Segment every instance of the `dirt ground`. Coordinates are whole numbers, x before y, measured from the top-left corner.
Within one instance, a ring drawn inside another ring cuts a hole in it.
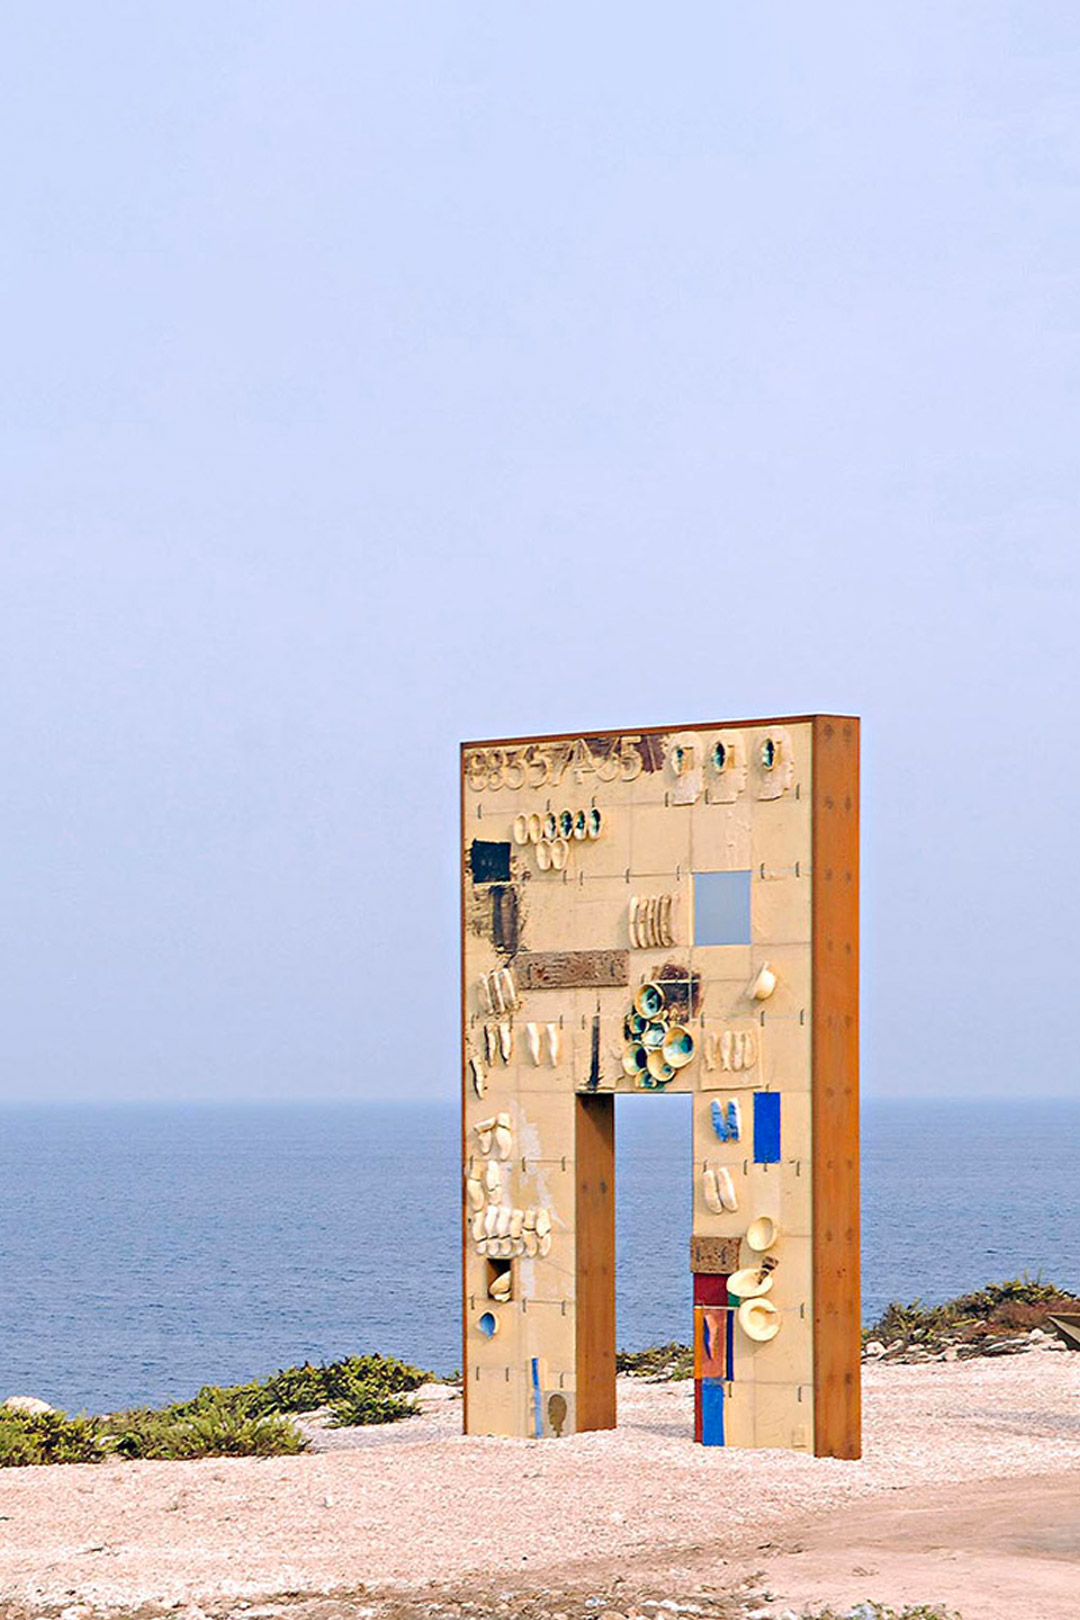
[[[320,1434],[318,1453],[292,1458],[113,1464],[0,1471],[0,1614],[11,1617],[158,1614],[243,1620],[403,1620],[408,1617],[517,1620],[639,1614],[649,1620],[795,1615],[827,1602],[841,1610],[861,1601],[944,1604],[969,1620],[1080,1620],[1080,1355],[1042,1350],[1011,1359],[866,1368],[865,1459],[854,1464],[787,1453],[708,1450],[691,1444],[691,1386],[621,1380],[619,1430],[549,1442],[467,1439],[460,1434],[460,1403],[432,1397],[422,1417],[388,1428]]]

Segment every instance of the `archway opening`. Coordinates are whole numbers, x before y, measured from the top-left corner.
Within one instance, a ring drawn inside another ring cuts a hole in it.
[[[688,1093],[619,1094],[615,1099],[616,1343],[620,1352],[641,1352],[663,1347],[667,1353],[657,1358],[656,1367],[676,1365],[689,1376],[689,1358],[667,1348],[693,1346],[693,1283],[689,1260],[693,1213],[693,1096]],[[664,1402],[663,1426],[690,1434],[693,1427],[693,1403],[689,1389],[684,1384],[677,1400]],[[618,1422],[637,1422],[642,1404],[641,1391],[624,1384],[619,1389]]]

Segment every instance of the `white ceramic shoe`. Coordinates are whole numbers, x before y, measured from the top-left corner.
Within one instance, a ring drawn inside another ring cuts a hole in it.
[[[558,1023],[551,1022],[546,1025],[546,1032],[549,1064],[554,1067],[558,1065],[561,1045],[561,1033]]]
[[[470,1057],[469,1064],[471,1081],[475,1095],[482,1099],[486,1091],[486,1078],[482,1067],[476,1057]]]
[[[539,1238],[541,1238],[551,1232],[551,1221],[549,1211],[545,1208],[541,1208],[536,1211],[535,1228]]]
[[[738,1208],[738,1202],[730,1173],[726,1167],[720,1167],[716,1175],[717,1185],[721,1201],[724,1209],[729,1212],[736,1212]]]
[[[512,1213],[510,1206],[503,1205],[498,1207],[498,1213],[495,1228],[495,1235],[501,1239],[509,1236]]]
[[[628,935],[631,948],[639,948],[639,939],[637,927],[637,921],[639,906],[639,896],[633,895],[629,899],[628,922]]]
[[[506,1161],[510,1159],[513,1151],[513,1134],[510,1127],[498,1124],[494,1132],[494,1143],[500,1159]]]
[[[484,1233],[488,1240],[496,1236],[499,1211],[502,1206],[495,1204],[489,1204],[484,1215]]]
[[[732,1067],[732,1031],[724,1030],[720,1036],[719,1045],[720,1067],[723,1072],[730,1072]]]
[[[540,1037],[539,1026],[535,1023],[531,1022],[526,1024],[525,1028],[526,1046],[531,1060],[534,1066],[540,1066]]]
[[[498,1045],[497,1026],[485,1022],[484,1029],[484,1042],[486,1058],[489,1066],[494,1064],[497,1055]]]
[[[523,1220],[523,1225],[526,1230],[535,1230],[536,1226],[536,1210],[530,1207],[525,1210]]]
[[[548,1232],[543,1235],[538,1237],[538,1257],[545,1258],[551,1251],[553,1240],[551,1232]]]
[[[480,1180],[470,1175],[466,1181],[466,1192],[469,1205],[475,1212],[483,1209],[485,1201],[484,1191]]]
[[[474,1242],[479,1243],[483,1241],[486,1235],[485,1216],[482,1210],[472,1217],[470,1230]]]
[[[716,1174],[712,1167],[707,1165],[703,1172],[703,1196],[707,1209],[714,1214],[722,1213],[724,1207],[720,1198],[717,1183]]]
[[[493,1007],[490,984],[486,975],[481,975],[477,982],[477,994],[481,1012],[488,1014],[492,1013]]]
[[[534,1231],[528,1230],[524,1230],[522,1238],[522,1244],[525,1255],[531,1258],[536,1257],[538,1250],[538,1245],[539,1241]]]
[[[511,1058],[513,1050],[513,1031],[511,1023],[507,1019],[499,1022],[498,1031],[499,1051],[503,1063],[508,1064]]]
[[[484,1185],[489,1194],[501,1192],[501,1172],[498,1163],[490,1158],[486,1163],[484,1177]]]
[[[513,1208],[509,1228],[509,1236],[516,1241],[520,1239],[522,1235],[524,1218],[523,1211],[518,1208]]]

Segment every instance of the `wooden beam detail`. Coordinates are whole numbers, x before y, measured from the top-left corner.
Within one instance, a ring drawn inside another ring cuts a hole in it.
[[[859,1120],[858,1066],[859,938],[859,720],[850,716],[818,716],[813,719],[812,811],[812,1136],[813,1192],[814,1435],[816,1455],[853,1459],[861,1455]]]
[[[612,1095],[578,1096],[575,1101],[576,1206],[575,1211],[576,1285],[576,1430],[581,1431],[616,1427],[615,1318],[615,1101]]]

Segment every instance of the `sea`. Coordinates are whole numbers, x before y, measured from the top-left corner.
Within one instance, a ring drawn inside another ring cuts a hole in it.
[[[0,1109],[0,1395],[32,1393],[69,1412],[102,1412],[184,1398],[205,1383],[237,1383],[297,1363],[378,1350],[446,1375],[460,1366],[458,1118],[450,1104]],[[863,1315],[869,1323],[892,1300],[935,1302],[1025,1272],[1080,1291],[1080,1102],[1024,1102],[867,1101],[863,1110]],[[690,1337],[690,1098],[617,1100],[617,1294],[619,1343],[631,1349]]]

